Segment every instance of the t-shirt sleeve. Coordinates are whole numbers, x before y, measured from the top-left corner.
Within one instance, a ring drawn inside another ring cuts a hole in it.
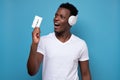
[[[44,55],[45,53],[45,47],[44,38],[41,37],[39,43],[38,42],[37,52],[38,52]]]
[[[83,42],[83,44],[80,57],[79,60],[80,61],[84,61],[89,60],[88,49],[87,44],[86,46],[86,42]]]

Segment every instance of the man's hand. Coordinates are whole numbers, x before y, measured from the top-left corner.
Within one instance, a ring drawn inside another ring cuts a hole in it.
[[[32,43],[37,44],[39,43],[40,37],[40,28],[36,27],[35,27],[32,33]]]

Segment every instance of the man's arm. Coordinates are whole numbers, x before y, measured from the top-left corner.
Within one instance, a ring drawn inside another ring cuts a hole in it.
[[[79,61],[80,68],[81,72],[82,80],[91,80],[91,78],[89,66],[89,61],[88,60],[86,61]]]
[[[36,45],[32,44],[31,47],[30,53],[27,64],[27,67],[29,75],[33,76],[34,75],[38,72],[40,66],[40,62],[41,63],[43,59],[43,55],[37,52],[36,51]]]
[[[32,33],[32,43],[29,56],[27,64],[27,68],[28,72],[31,76],[35,75],[38,71],[40,66],[40,62],[41,63],[43,59],[43,55],[42,54],[37,52],[37,48],[40,38],[40,29],[38,28],[34,28],[33,32]]]

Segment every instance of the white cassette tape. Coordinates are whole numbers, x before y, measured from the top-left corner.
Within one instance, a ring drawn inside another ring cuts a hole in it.
[[[32,28],[39,27],[40,27],[41,23],[43,18],[39,16],[35,16],[35,17],[32,24]]]

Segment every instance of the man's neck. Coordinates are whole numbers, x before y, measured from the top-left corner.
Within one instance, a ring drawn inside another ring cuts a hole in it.
[[[70,31],[68,32],[59,33],[55,32],[55,37],[56,35],[57,39],[64,43],[65,42],[69,40],[71,36],[71,32]]]

